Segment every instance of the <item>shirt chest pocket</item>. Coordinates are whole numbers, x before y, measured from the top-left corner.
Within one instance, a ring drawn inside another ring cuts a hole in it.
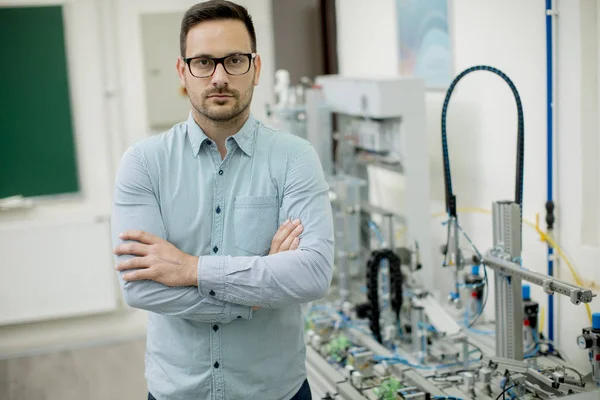
[[[252,255],[264,255],[268,254],[272,239],[278,228],[279,210],[277,196],[273,195],[267,196],[235,196],[233,213],[234,219],[234,235],[236,248]]]

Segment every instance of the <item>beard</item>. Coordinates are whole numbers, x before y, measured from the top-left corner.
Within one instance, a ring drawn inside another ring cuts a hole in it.
[[[208,89],[199,94],[195,93],[188,89],[190,102],[196,111],[207,119],[216,122],[223,123],[233,121],[246,111],[250,104],[253,96],[253,84],[243,94],[234,89],[222,88],[214,88]],[[208,98],[208,96],[219,94],[231,96],[225,99]]]

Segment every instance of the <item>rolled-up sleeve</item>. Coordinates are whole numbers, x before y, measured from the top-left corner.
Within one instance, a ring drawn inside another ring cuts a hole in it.
[[[125,281],[121,278],[127,271],[122,271],[118,274],[120,286],[125,300],[129,306],[169,316],[175,316],[202,322],[219,322],[226,323],[238,318],[250,319],[252,315],[252,308],[210,297],[203,297],[194,286],[186,287],[169,287],[151,280],[135,281]],[[120,233],[129,230],[142,230],[164,239],[166,235],[161,213],[152,183],[143,155],[136,147],[132,146],[122,157],[116,179],[111,223],[113,246],[117,246],[123,242],[119,237]],[[115,262],[119,263],[134,256],[128,255],[115,256]]]
[[[317,153],[312,145],[307,144],[298,152],[289,165],[286,175],[282,201],[282,212],[292,219],[299,218],[304,228],[298,249],[261,257],[204,256],[200,258],[198,265],[198,289],[201,295],[242,305],[269,307],[283,307],[294,304],[309,302],[324,297],[330,286],[332,277],[334,253],[334,236],[332,212],[328,194],[329,190]]]

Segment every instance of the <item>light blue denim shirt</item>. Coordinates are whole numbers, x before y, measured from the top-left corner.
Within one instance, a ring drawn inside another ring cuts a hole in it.
[[[317,153],[310,143],[295,136],[268,128],[251,116],[238,133],[226,139],[227,156],[222,160],[216,145],[202,131],[190,114],[188,121],[175,126],[169,131],[134,144],[124,154],[116,177],[112,221],[113,246],[121,244],[118,234],[126,230],[143,230],[165,239],[186,253],[200,256],[197,287],[168,287],[153,281],[126,282],[118,275],[126,302],[131,306],[149,311],[146,358],[146,377],[150,392],[159,400],[241,399],[286,400],[296,394],[306,377],[302,304],[321,298],[328,290],[332,276],[334,236],[332,215],[327,185]],[[298,250],[268,255],[271,240],[278,228],[288,218],[300,218],[304,227]],[[132,256],[117,256],[117,263]],[[252,306],[262,307],[253,313]]]

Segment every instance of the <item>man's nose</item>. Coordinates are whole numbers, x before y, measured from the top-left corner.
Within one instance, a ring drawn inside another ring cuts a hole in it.
[[[229,76],[225,70],[223,65],[219,63],[216,67],[216,68],[212,77],[211,83],[215,86],[227,86],[228,84]]]

